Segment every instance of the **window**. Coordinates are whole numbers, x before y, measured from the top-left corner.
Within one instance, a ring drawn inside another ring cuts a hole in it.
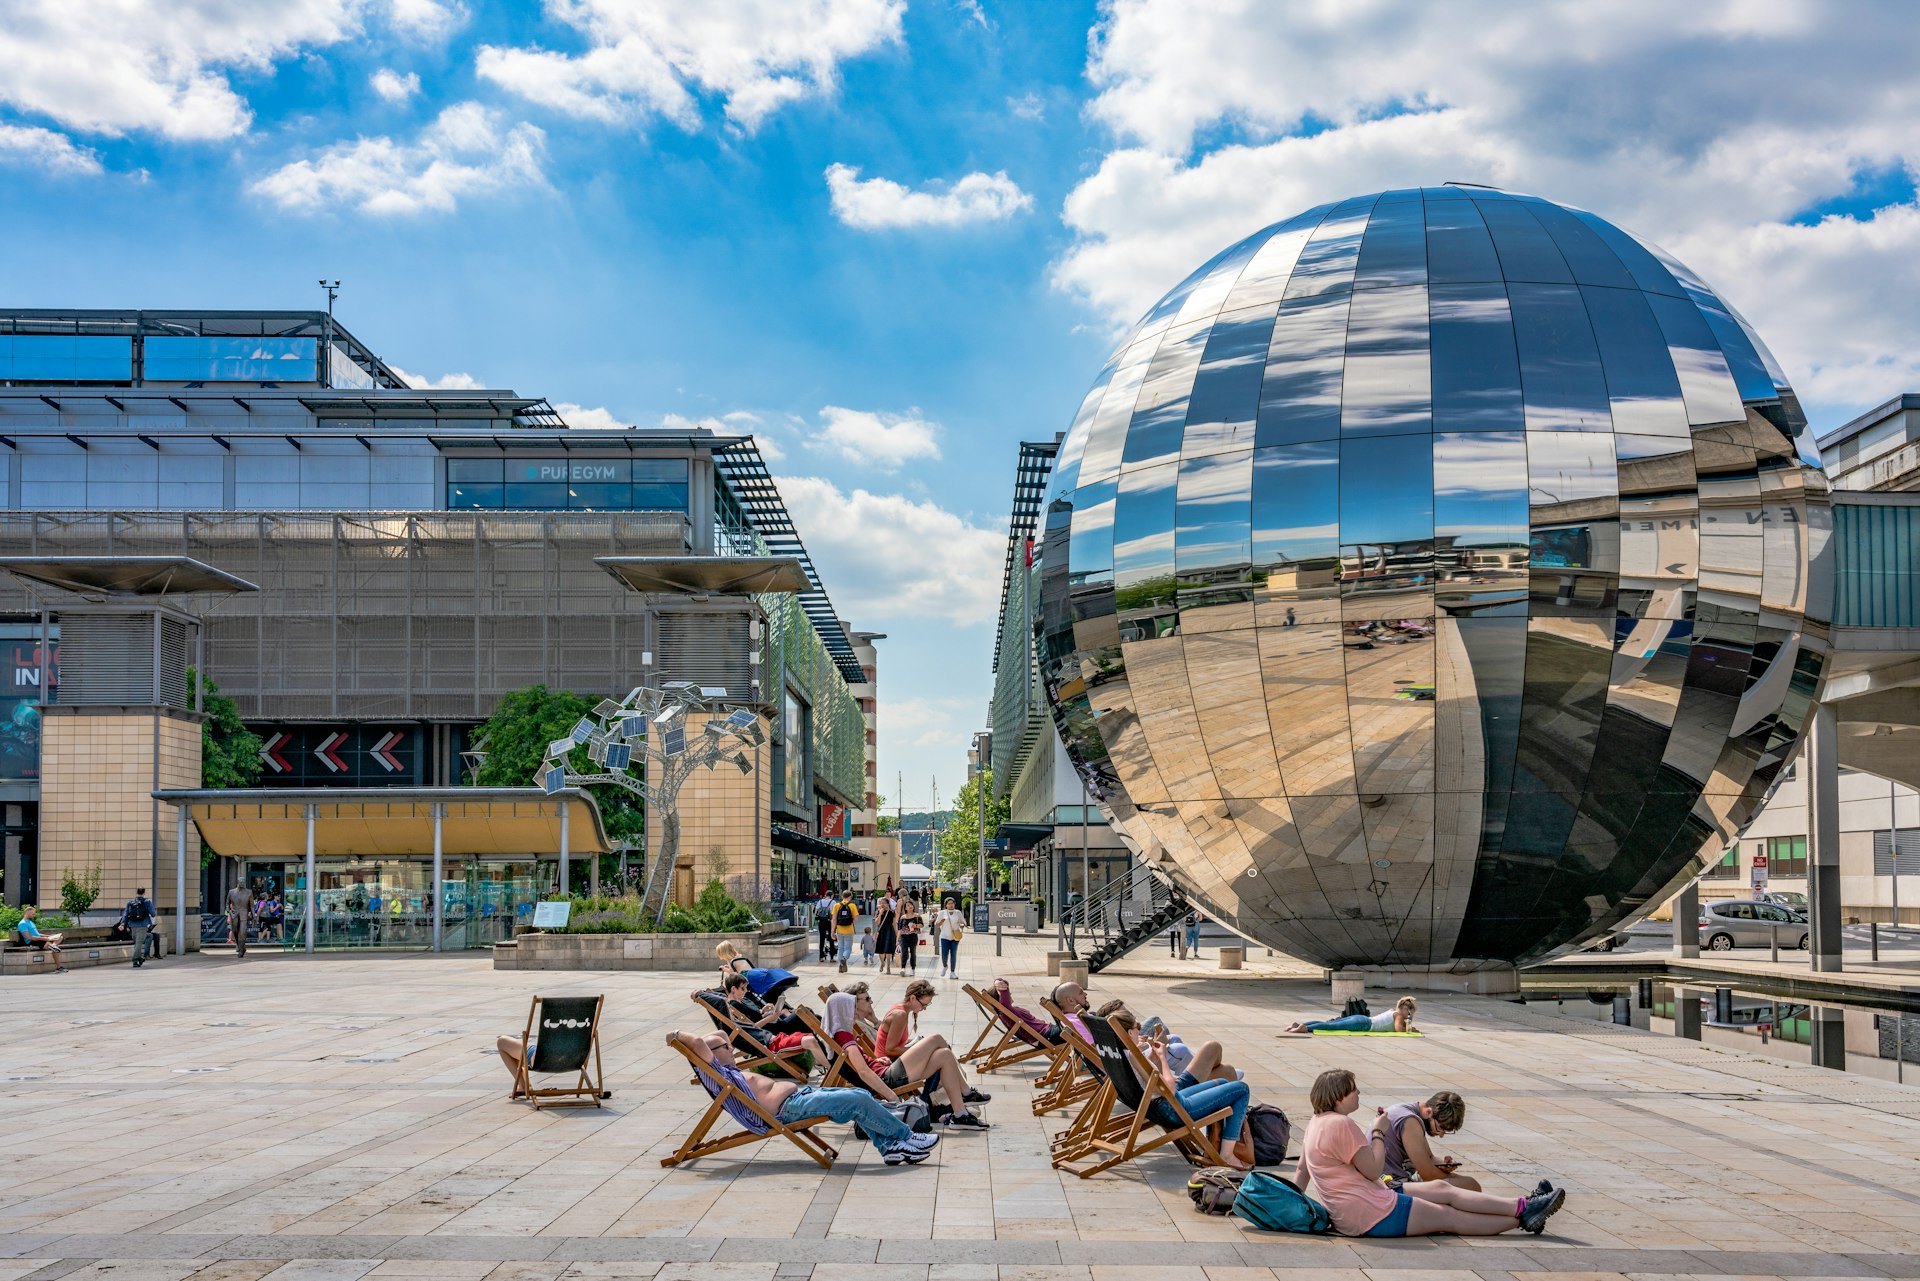
[[[39,382],[130,382],[132,375],[132,341],[131,337],[67,335],[0,335],[0,381]]]
[[[602,458],[448,458],[446,504],[449,509],[566,510],[598,511],[615,510],[687,510],[689,465],[685,458],[652,459]]]
[[[792,691],[784,693],[783,714],[783,738],[784,760],[783,783],[784,797],[789,808],[802,808],[810,794],[810,780],[807,760],[808,740],[807,707]]]
[[[1730,847],[1716,864],[1710,865],[1701,878],[1707,880],[1726,880],[1738,878],[1739,872],[1737,847]]]
[[[1807,838],[1802,836],[1767,837],[1766,848],[1768,878],[1804,877],[1807,873]],[[1916,870],[1920,870],[1920,863],[1916,863]],[[1920,847],[1916,847],[1916,853],[1920,853]]]
[[[144,378],[153,382],[266,382],[313,383],[317,381],[317,339],[301,337],[150,337],[145,340]]]

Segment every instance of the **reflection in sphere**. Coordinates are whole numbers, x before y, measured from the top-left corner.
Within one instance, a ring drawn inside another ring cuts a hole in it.
[[[1654,247],[1586,212],[1486,188],[1444,187],[1373,194],[1310,210],[1226,249],[1151,308],[1099,373],[1059,451],[1041,545],[1040,672],[1067,750],[1124,837],[1212,912],[1263,942],[1321,964],[1457,968],[1526,961],[1599,934],[1655,900],[1749,822],[1796,740],[1821,663],[1826,605],[1810,574],[1810,545],[1827,528],[1826,487],[1794,392],[1748,324],[1690,271]]]

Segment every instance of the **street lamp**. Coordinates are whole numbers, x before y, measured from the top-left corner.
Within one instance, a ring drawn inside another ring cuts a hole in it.
[[[987,810],[986,793],[992,736],[990,731],[982,730],[974,735],[974,748],[976,760],[976,776],[978,843],[977,868],[975,882],[975,903],[985,903],[987,891],[987,839],[985,820]]]
[[[322,277],[317,283],[326,292],[327,302],[327,310],[324,331],[324,339],[320,356],[323,386],[331,389],[331,359],[333,315],[333,306],[341,283],[339,279],[328,280]]]

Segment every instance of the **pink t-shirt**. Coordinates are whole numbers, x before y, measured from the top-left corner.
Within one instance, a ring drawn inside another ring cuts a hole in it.
[[[1397,1205],[1397,1194],[1383,1185],[1377,1178],[1368,1179],[1352,1166],[1351,1157],[1368,1146],[1369,1137],[1350,1116],[1330,1112],[1315,1115],[1308,1123],[1301,1160],[1311,1179],[1310,1191],[1326,1206],[1339,1233],[1351,1236],[1362,1235],[1382,1221]]]

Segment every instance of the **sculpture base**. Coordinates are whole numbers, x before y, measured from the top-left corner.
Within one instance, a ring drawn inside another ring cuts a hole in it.
[[[1350,998],[1361,996],[1366,988],[1411,992],[1432,991],[1488,996],[1512,996],[1520,993],[1519,970],[1509,965],[1492,965],[1465,972],[1437,968],[1415,967],[1346,967],[1329,973],[1332,1002],[1337,1008]]]

